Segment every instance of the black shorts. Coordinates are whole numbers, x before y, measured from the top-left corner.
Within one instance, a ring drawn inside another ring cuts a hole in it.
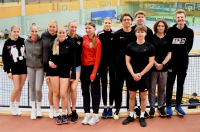
[[[44,63],[44,71],[45,73],[48,65],[49,67],[48,63]]]
[[[146,75],[141,78],[141,80],[137,81],[136,82],[130,74],[130,76],[129,81],[128,90],[132,91],[136,91],[139,90],[139,92],[144,92],[148,90],[149,88],[149,75]]]
[[[59,76],[61,78],[70,78],[70,72],[60,72],[51,68],[49,70],[49,76]]]
[[[25,66],[21,67],[16,67],[11,69],[11,71],[12,75],[16,75],[27,74],[27,67]]]

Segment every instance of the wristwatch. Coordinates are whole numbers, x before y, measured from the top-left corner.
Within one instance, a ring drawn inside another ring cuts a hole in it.
[[[161,62],[162,66],[164,66],[163,62],[162,64]]]

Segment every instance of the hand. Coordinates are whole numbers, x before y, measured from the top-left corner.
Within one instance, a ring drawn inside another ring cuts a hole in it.
[[[163,69],[163,65],[162,64],[158,64],[155,66],[156,70],[162,70]]]
[[[93,82],[95,78],[95,75],[91,74],[90,77],[91,82]]]
[[[71,82],[75,81],[75,79],[70,79],[70,83]]]
[[[9,79],[14,79],[12,77],[12,73],[8,73],[7,75]]]
[[[49,61],[49,66],[52,68],[56,68],[57,66],[51,61]]]
[[[133,79],[136,81],[138,81],[142,78],[141,77],[140,73],[135,74],[133,75]]]
[[[45,76],[47,77],[45,78],[48,83],[50,79],[49,76]]]

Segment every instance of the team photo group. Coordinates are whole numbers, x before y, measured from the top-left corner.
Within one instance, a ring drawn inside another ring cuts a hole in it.
[[[87,22],[85,25],[85,35],[81,36],[77,33],[78,23],[75,21],[70,21],[66,31],[66,27],[58,27],[58,21],[52,20],[48,23],[46,31],[39,35],[39,29],[36,24],[32,24],[29,31],[30,35],[25,39],[20,36],[20,27],[16,25],[11,26],[11,37],[6,40],[3,49],[2,59],[4,66],[4,70],[7,74],[8,78],[12,80],[14,88],[13,88],[10,99],[10,110],[13,115],[21,115],[19,104],[21,94],[26,78],[28,78],[30,88],[31,112],[30,119],[37,119],[37,117],[42,117],[41,104],[43,94],[42,89],[44,77],[49,88],[48,95],[50,108],[49,117],[56,118],[56,124],[65,124],[71,122],[76,122],[79,118],[76,110],[77,88],[80,79],[83,101],[84,112],[85,114],[82,124],[86,124],[93,125],[100,121],[98,116],[101,97],[103,102],[104,108],[102,114],[102,118],[110,118],[119,119],[120,110],[122,106],[122,93],[125,82],[127,89],[127,97],[126,105],[129,116],[121,123],[126,125],[138,118],[141,126],[143,127],[147,126],[146,118],[155,116],[155,109],[159,112],[160,116],[169,116],[173,115],[171,104],[174,83],[177,76],[177,86],[175,111],[180,115],[186,115],[180,105],[182,100],[184,83],[187,73],[189,61],[188,55],[193,46],[194,34],[193,30],[187,27],[185,23],[186,17],[186,12],[180,9],[175,12],[175,18],[177,22],[173,26],[169,28],[165,20],[161,19],[157,20],[153,27],[153,31],[148,27],[144,25],[146,20],[144,11],[139,11],[134,14],[134,18],[128,12],[121,15],[120,21],[123,27],[117,31],[113,31],[111,27],[113,20],[109,17],[104,18],[103,23],[103,29],[95,35],[96,27],[95,22]],[[147,95],[150,106],[150,111],[146,113]],[[107,91],[108,79],[110,84],[109,91],[109,99],[107,96]],[[155,108],[156,99],[156,87],[157,89],[157,97],[158,107]],[[139,101],[136,100],[136,94],[139,89]],[[93,115],[90,114],[90,102],[92,106]],[[62,115],[59,109],[60,99],[61,101]],[[113,111],[113,102],[114,104],[115,111]],[[131,24],[135,21],[135,25]]]

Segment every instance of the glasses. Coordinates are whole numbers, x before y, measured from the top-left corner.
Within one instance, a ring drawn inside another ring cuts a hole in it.
[[[124,23],[126,21],[131,21],[131,19],[123,19]]]

